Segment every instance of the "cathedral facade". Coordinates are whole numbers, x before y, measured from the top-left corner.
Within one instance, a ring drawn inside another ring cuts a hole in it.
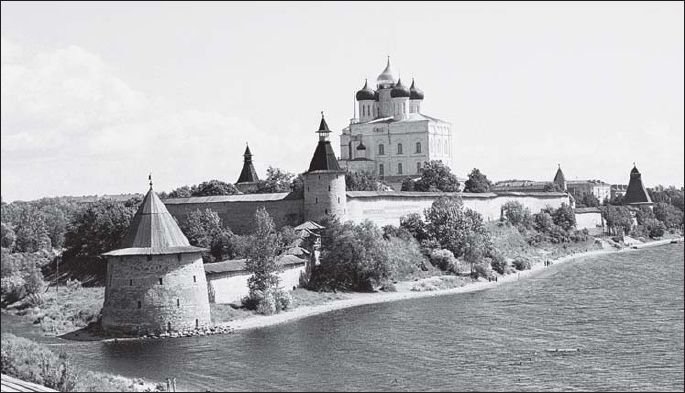
[[[398,186],[407,177],[414,178],[419,177],[423,163],[433,160],[440,160],[451,167],[453,154],[451,123],[426,115],[420,110],[425,95],[416,85],[414,79],[408,88],[400,78],[394,76],[389,59],[386,68],[377,78],[375,89],[370,88],[367,80],[362,89],[356,92],[356,97],[358,113],[343,130],[340,136],[340,164],[342,168],[354,171],[365,171],[375,174],[399,190]]]

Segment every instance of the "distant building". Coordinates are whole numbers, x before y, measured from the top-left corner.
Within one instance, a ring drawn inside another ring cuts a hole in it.
[[[425,94],[417,87],[413,78],[410,88],[403,84],[402,80],[394,76],[389,59],[386,68],[377,78],[375,90],[369,87],[367,80],[361,90],[357,91],[356,98],[359,115],[351,119],[349,126],[343,129],[340,139],[341,157],[339,162],[341,167],[353,171],[365,171],[375,174],[390,184],[399,192],[403,179],[420,177],[423,163],[433,160],[440,160],[451,168],[453,155],[451,123],[423,114],[420,107]]]
[[[630,173],[630,180],[622,202],[626,205],[636,207],[643,205],[652,207],[653,203],[641,179],[641,174],[635,166]]]
[[[628,186],[624,184],[612,184],[611,187],[611,199],[614,199],[618,197],[623,197],[625,194],[627,190]]]
[[[546,192],[553,182],[543,181],[521,180],[506,180],[496,182],[492,188],[492,191],[497,192],[503,192],[507,191],[514,192]]]
[[[600,180],[571,180],[567,182],[567,190],[576,200],[581,201],[585,195],[591,194],[595,196],[601,204],[606,199],[611,199],[611,185]]]
[[[206,249],[191,246],[171,215],[152,189],[152,182],[150,188],[134,217],[121,243],[122,248],[102,254],[107,258],[107,271],[105,285],[105,298],[102,310],[102,328],[107,331],[125,334],[147,334],[195,329],[211,324],[205,272],[201,253]]]
[[[243,156],[244,160],[243,168],[235,185],[238,190],[244,193],[251,191],[256,190],[258,186],[259,178],[257,173],[253,165],[252,160],[253,155],[247,145]]]

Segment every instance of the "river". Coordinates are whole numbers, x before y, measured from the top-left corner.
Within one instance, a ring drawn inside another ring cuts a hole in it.
[[[50,338],[39,339],[71,354],[74,361],[86,368],[161,381],[168,377],[176,377],[179,389],[223,391],[242,390],[543,390],[642,390],[684,390],[683,296],[684,254],[682,243],[627,253],[608,254],[552,266],[535,276],[484,291],[362,306],[315,316],[282,325],[217,336],[118,343],[71,342]],[[2,331],[37,338],[32,332],[3,315]],[[547,352],[556,348],[580,350],[576,352]]]

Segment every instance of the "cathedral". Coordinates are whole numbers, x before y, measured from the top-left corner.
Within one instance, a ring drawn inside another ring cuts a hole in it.
[[[424,94],[413,79],[408,88],[401,79],[394,76],[389,57],[386,67],[376,80],[376,90],[372,89],[366,80],[362,89],[356,92],[358,113],[343,130],[340,137],[341,167],[353,171],[366,171],[377,175],[398,190],[401,183],[407,177],[414,178],[419,177],[423,163],[433,160],[439,160],[452,167],[452,143],[451,124],[442,120],[425,115],[421,110]]]

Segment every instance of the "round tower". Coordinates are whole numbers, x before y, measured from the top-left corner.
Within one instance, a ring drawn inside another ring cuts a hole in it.
[[[211,324],[209,302],[202,253],[205,249],[191,246],[171,215],[152,189],[152,183],[150,189],[132,220],[131,225],[122,241],[122,248],[103,254],[107,259],[107,272],[105,286],[105,298],[102,310],[102,329],[116,334],[131,335],[141,335],[197,329]]]
[[[347,212],[346,209],[347,203],[346,193],[345,172],[340,168],[329,140],[330,132],[322,112],[321,123],[317,132],[319,136],[319,141],[311,161],[310,166],[304,177],[304,215],[306,221],[316,221],[325,215],[332,215],[345,222]]]

